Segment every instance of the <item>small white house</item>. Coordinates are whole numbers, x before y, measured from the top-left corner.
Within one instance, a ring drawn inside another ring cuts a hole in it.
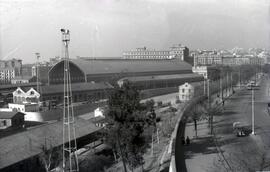
[[[179,100],[183,102],[188,101],[194,96],[194,86],[190,85],[192,84],[186,83],[184,84],[179,86]]]
[[[98,116],[102,117],[106,117],[104,115],[104,108],[98,107],[99,108],[95,109],[94,113],[94,117],[100,117]]]

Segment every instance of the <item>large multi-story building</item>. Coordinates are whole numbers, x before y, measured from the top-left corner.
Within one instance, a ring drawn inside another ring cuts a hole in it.
[[[180,59],[184,61],[187,61],[189,58],[189,50],[187,47],[180,45],[182,44],[176,44],[178,45],[174,45],[167,50],[161,50],[147,49],[146,47],[140,48],[136,48],[135,50],[127,51],[123,52],[123,58],[126,59],[173,59],[175,58]]]
[[[198,66],[213,65],[221,65],[222,63],[222,56],[218,53],[215,51],[203,51],[201,52],[200,52],[194,55],[194,66]]]
[[[12,80],[11,79],[15,78],[15,69],[10,67],[6,67],[4,68],[0,68],[0,79],[1,83],[8,83]]]
[[[1,60],[0,63],[0,82],[3,83],[10,83],[11,79],[15,77],[16,76],[20,76],[22,72],[22,60],[16,59],[12,59],[10,60]]]
[[[199,66],[207,66],[224,65],[231,66],[238,65],[251,64],[258,65],[262,65],[265,61],[265,59],[261,57],[253,55],[247,54],[243,55],[226,53],[227,54],[216,52],[217,51],[212,51],[210,52],[204,52],[198,53],[194,55],[194,67]]]

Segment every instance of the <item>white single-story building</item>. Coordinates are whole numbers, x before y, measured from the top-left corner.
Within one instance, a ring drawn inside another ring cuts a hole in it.
[[[94,113],[94,117],[105,117],[104,114],[105,111],[104,108],[98,107],[99,108],[95,109]]]

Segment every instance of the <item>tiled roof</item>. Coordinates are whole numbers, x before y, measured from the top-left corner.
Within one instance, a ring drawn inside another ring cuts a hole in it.
[[[11,119],[12,118],[17,114],[26,115],[20,112],[12,112],[14,111],[10,112],[0,111],[0,119]]]
[[[89,60],[75,59],[71,59],[71,61],[75,64],[81,69],[83,70],[86,75],[97,74],[118,73],[127,72],[132,73],[143,72],[164,71],[175,71],[190,70],[191,72],[191,65],[185,62],[178,59],[170,60],[125,60],[121,59],[117,60]]]
[[[48,146],[52,146],[54,147],[62,145],[62,121],[53,123],[42,125],[32,129],[28,129],[27,131],[21,132],[16,134],[1,138],[0,141],[0,169],[29,158],[41,153],[41,146],[45,144],[45,139]],[[77,138],[90,134],[99,130],[92,122],[77,118],[76,119],[76,134]]]
[[[203,76],[200,75],[195,73],[192,73],[188,74],[182,74],[168,75],[164,75],[150,76],[146,76],[130,77],[126,77],[119,80],[120,81],[124,80],[128,80],[132,82],[139,81],[144,81],[157,80],[161,80],[178,79],[195,78],[199,78],[203,79]]]
[[[15,88],[16,89],[18,87],[32,87],[36,86],[36,83],[20,83],[18,84],[12,84],[0,85],[0,89],[4,89]]]
[[[22,79],[29,80],[34,77],[32,76],[17,76],[12,79],[10,80],[17,80]]]
[[[104,89],[111,89],[114,87],[108,83],[73,83],[71,86],[72,92],[81,91],[97,90]],[[62,84],[58,84],[54,85],[45,85],[40,87],[41,89],[42,94],[47,94],[62,93],[64,89],[64,85]]]

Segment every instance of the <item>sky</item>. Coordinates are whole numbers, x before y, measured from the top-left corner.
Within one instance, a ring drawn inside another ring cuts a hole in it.
[[[39,52],[41,56],[41,60],[47,60],[56,56],[61,56],[62,50],[61,34],[60,29],[65,28],[70,30],[71,38],[69,47],[70,57],[75,58],[76,56],[97,57],[120,57],[124,51],[146,46],[152,49],[166,50],[174,44],[181,44],[193,49],[231,49],[235,47],[249,48],[253,47],[270,49],[270,0],[0,0],[0,59],[20,58],[25,63],[30,63],[35,61],[35,53]]]

